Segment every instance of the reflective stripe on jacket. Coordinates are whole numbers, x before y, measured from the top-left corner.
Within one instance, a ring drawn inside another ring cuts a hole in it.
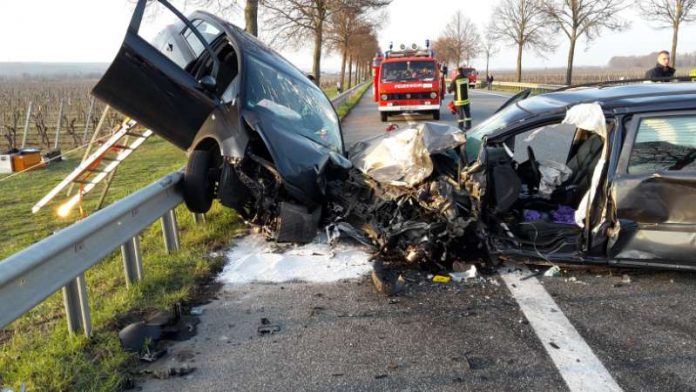
[[[455,80],[455,98],[454,102],[455,106],[462,106],[466,105],[470,103],[468,95],[468,89],[469,81],[468,77],[458,76]]]

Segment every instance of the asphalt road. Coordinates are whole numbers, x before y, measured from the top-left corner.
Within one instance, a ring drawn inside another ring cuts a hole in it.
[[[190,375],[162,380],[145,376],[137,380],[137,388],[144,391],[186,390],[191,391],[465,391],[471,390],[560,391],[570,390],[547,350],[568,348],[543,341],[522,312],[517,300],[494,270],[485,273],[486,280],[473,283],[433,284],[423,272],[406,270],[407,290],[393,299],[377,293],[368,279],[327,284],[286,283],[282,284],[254,284],[221,289],[217,299],[205,306],[196,338],[172,346],[167,355],[147,368],[156,369],[185,366],[197,368]],[[696,274],[578,267],[564,270],[559,278],[530,277],[534,283],[540,282],[621,389],[628,391],[696,391],[696,309],[692,306],[696,285]],[[368,94],[344,121],[346,145],[384,131],[384,127]],[[505,98],[476,91],[472,93],[473,124],[480,122],[497,108]],[[257,331],[263,317],[280,330],[272,335],[260,335]],[[454,124],[454,118],[443,110],[442,120]],[[404,124],[412,120],[395,117],[389,120]]]

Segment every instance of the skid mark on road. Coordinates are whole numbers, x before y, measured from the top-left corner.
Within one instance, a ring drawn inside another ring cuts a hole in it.
[[[526,267],[517,268],[503,267],[498,271],[549,355],[571,391],[623,391],[583,339],[536,277],[526,278],[532,274]]]

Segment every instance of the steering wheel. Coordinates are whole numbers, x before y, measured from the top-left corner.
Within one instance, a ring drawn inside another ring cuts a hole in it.
[[[528,145],[527,148],[528,158],[532,174],[532,184],[528,184],[534,189],[538,189],[540,182],[541,178],[541,174],[539,169],[539,165],[535,157],[532,147]]]

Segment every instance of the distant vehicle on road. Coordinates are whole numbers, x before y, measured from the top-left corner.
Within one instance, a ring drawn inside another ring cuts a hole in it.
[[[400,51],[388,50],[383,57],[379,56],[373,60],[373,67],[376,71],[373,77],[375,82],[375,100],[378,104],[381,120],[387,122],[388,116],[407,112],[426,113],[431,114],[435,120],[439,120],[441,103],[444,92],[444,82],[438,63],[435,59],[428,43],[425,49],[420,49],[414,44],[411,49],[406,49],[404,45]]]
[[[475,88],[477,81],[478,76],[478,72],[475,68],[471,67],[464,67],[464,74],[469,80],[469,87],[471,88]],[[457,74],[458,74],[456,68],[449,77],[452,79],[456,78]]]

